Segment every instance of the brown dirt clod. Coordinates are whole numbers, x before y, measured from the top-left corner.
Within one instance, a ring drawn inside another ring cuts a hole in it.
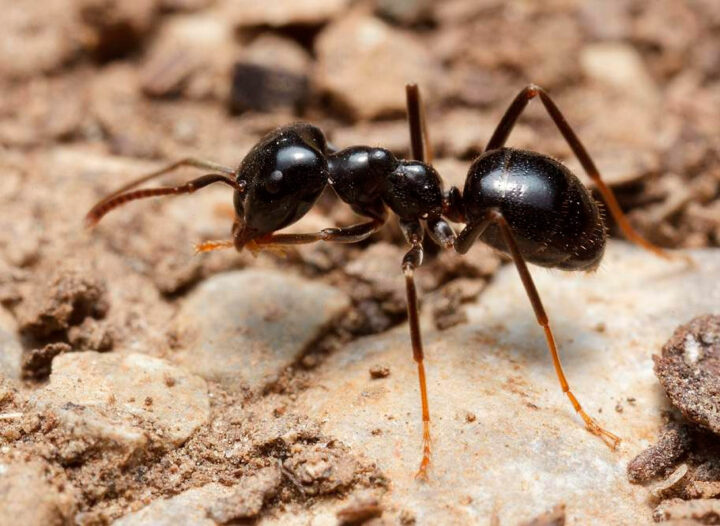
[[[706,315],[694,319],[676,330],[673,336],[663,348],[661,356],[654,356],[655,372],[672,403],[689,420],[720,435],[720,315]]]
[[[68,344],[63,342],[56,342],[48,344],[41,348],[34,349],[23,354],[21,368],[23,377],[26,379],[40,380],[45,378],[50,374],[51,364],[54,357],[60,354],[72,351],[72,347]]]
[[[558,504],[547,512],[527,522],[522,523],[521,526],[564,526],[566,518],[565,504]]]
[[[389,367],[385,365],[381,364],[376,364],[369,369],[369,372],[372,379],[379,379],[384,378],[389,376],[391,371]]]
[[[101,318],[107,313],[109,306],[105,284],[98,279],[95,274],[85,269],[65,269],[57,272],[48,282],[38,284],[24,300],[18,309],[17,315],[20,332],[39,339],[45,338],[55,333],[67,330],[70,326],[80,324],[86,317]]]
[[[644,483],[664,474],[676,464],[690,449],[691,441],[687,426],[672,422],[666,428],[655,445],[642,452],[629,463],[627,468],[628,478],[632,483]]]

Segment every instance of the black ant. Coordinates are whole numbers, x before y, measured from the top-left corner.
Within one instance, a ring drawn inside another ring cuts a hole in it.
[[[418,369],[423,419],[423,451],[418,476],[425,479],[430,460],[430,421],[414,271],[422,264],[424,231],[441,246],[465,254],[477,238],[512,257],[544,335],[563,391],[586,424],[587,429],[614,449],[621,440],[594,421],[582,408],[566,381],[548,318],[525,262],[565,270],[596,270],[606,246],[606,228],[599,207],[580,180],[558,161],[538,153],[504,147],[518,118],[531,99],[537,96],[604,198],[608,208],[627,238],[658,256],[669,259],[672,255],[642,238],[628,223],[612,191],[606,186],[587,151],[548,94],[537,85],[529,85],[519,93],[505,113],[483,152],[471,165],[462,194],[455,186],[444,192],[441,178],[432,166],[422,105],[417,85],[406,86],[412,153],[415,160],[398,159],[387,149],[358,145],[338,151],[329,146],[321,130],[311,124],[297,123],[272,131],[253,147],[236,170],[206,161],[187,158],[136,180],[97,203],[86,216],[87,223],[94,226],[106,213],[131,200],[156,196],[191,193],[217,181],[233,187],[235,215],[231,240],[206,242],[196,246],[199,252],[228,248],[257,250],[322,241],[352,243],[366,239],[386,223],[389,208],[398,218],[401,229],[411,247],[401,262],[406,282],[408,316],[413,353]],[[365,223],[302,234],[278,234],[274,233],[300,219],[313,205],[327,184],[358,214],[369,219]],[[183,166],[189,166],[213,172],[179,186],[135,190],[131,188]],[[466,225],[457,237],[447,220]]]

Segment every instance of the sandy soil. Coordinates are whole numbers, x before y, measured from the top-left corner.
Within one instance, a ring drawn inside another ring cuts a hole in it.
[[[513,96],[530,81],[547,87],[590,150],[641,234],[666,247],[717,247],[720,241],[720,6],[715,0],[498,2],[467,0],[390,2],[279,2],[277,10],[229,0],[49,0],[43,3],[2,0],[5,36],[0,44],[0,272],[1,327],[21,348],[20,370],[0,367],[0,414],[12,416],[0,422],[0,448],[7,462],[43,459],[38,470],[55,509],[38,522],[105,524],[155,500],[212,483],[246,482],[242,492],[211,512],[214,521],[258,520],[293,506],[304,508],[351,495],[337,517],[346,524],[380,520],[377,500],[390,482],[377,468],[321,432],[311,417],[284,414],[285,403],[313,382],[313,368],[356,337],[386,331],[405,320],[404,290],[398,276],[403,250],[399,231],[393,223],[362,246],[318,246],[285,255],[216,253],[194,258],[192,243],[228,236],[230,193],[215,188],[188,198],[140,203],[115,212],[93,232],[83,231],[83,214],[97,199],[140,174],[180,157],[197,156],[235,166],[263,132],[299,118],[320,124],[336,145],[377,144],[407,156],[409,144],[404,116],[403,82],[416,79],[425,91],[436,165],[449,183],[461,186],[467,166],[483,147]],[[178,447],[167,448],[160,439],[136,456],[101,440],[80,440],[55,420],[34,410],[34,398],[47,384],[53,358],[76,351],[138,352],[165,359],[184,343],[171,326],[184,299],[205,279],[222,271],[251,267],[274,269],[340,288],[351,300],[351,308],[327,325],[282,376],[258,391],[234,389],[209,380],[209,421]],[[466,259],[429,248],[428,262],[418,276],[423,292],[436,292],[430,306],[438,329],[463,322],[462,304],[477,297],[502,261],[488,249],[476,247]],[[511,144],[559,157],[580,175],[580,166],[539,105],[532,104],[511,138]],[[329,192],[297,229],[352,223],[354,215]],[[400,522],[413,524],[412,513],[396,509]],[[234,456],[224,454],[242,439],[246,446]],[[309,467],[329,465],[323,477]],[[180,181],[192,172],[184,171],[166,181]],[[387,375],[380,363],[372,376]]]

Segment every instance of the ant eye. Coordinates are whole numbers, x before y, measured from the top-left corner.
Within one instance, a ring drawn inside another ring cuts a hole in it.
[[[283,172],[279,170],[274,170],[270,175],[264,184],[266,191],[272,194],[276,194],[280,191],[283,178]]]

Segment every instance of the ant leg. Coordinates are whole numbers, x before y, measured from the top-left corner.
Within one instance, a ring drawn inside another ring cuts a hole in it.
[[[416,477],[421,480],[428,480],[427,470],[430,464],[431,450],[430,419],[426,377],[424,366],[424,355],[420,325],[417,292],[414,277],[415,269],[422,265],[423,255],[422,241],[423,237],[423,228],[419,221],[399,222],[404,235],[411,247],[403,258],[402,267],[406,283],[407,309],[413,356],[417,365],[423,422],[422,458]],[[418,86],[410,83],[406,88],[407,111],[411,142],[411,153],[413,158],[429,165],[432,161],[432,153],[429,141],[424,110]],[[431,237],[443,247],[450,248],[455,242],[455,234],[449,224],[442,218],[428,220],[427,224]],[[455,188],[454,197],[458,198],[459,192]]]
[[[488,219],[497,224],[511,255],[536,316],[538,323],[542,326],[553,361],[554,367],[563,391],[567,396],[578,414],[582,417],[588,430],[602,439],[610,448],[615,449],[620,442],[620,438],[603,428],[583,410],[579,402],[570,389],[568,382],[563,371],[554,337],[550,327],[549,320],[524,259],[514,239],[511,229],[501,212],[492,208],[488,213]]]
[[[409,83],[406,87],[406,100],[408,121],[411,141],[411,150],[412,158],[419,161],[431,165],[433,156],[426,124],[425,111],[418,85]]]
[[[407,112],[411,143],[411,158],[431,165],[433,156],[428,133],[424,107],[418,86],[414,84],[407,84],[406,89]],[[464,222],[464,214],[462,204],[462,199],[459,189],[453,186],[443,194],[443,215],[455,222]]]
[[[254,255],[264,250],[273,251],[284,254],[284,247],[290,245],[297,245],[308,244],[321,241],[340,243],[354,243],[362,241],[381,228],[385,222],[385,218],[375,218],[370,221],[340,228],[327,228],[318,232],[294,234],[268,234],[249,241],[244,244]],[[243,244],[237,241],[236,235],[240,230],[240,223],[236,220],[233,229],[234,240],[213,240],[194,245],[196,253],[206,252],[230,248],[242,249]]]
[[[194,248],[196,254],[213,251],[225,249],[234,248],[234,240],[211,240],[206,242],[197,243]]]
[[[460,254],[466,254],[474,242],[476,241],[477,237],[481,235],[490,223],[490,219],[486,218],[478,223],[465,225],[465,227],[458,236],[454,243],[455,250]]]
[[[422,246],[423,232],[421,224],[417,221],[407,222],[401,221],[400,226],[411,247],[404,257],[402,263],[402,267],[406,283],[407,308],[410,332],[413,353],[413,357],[417,365],[422,412],[423,438],[422,458],[416,478],[423,480],[428,480],[427,470],[430,463],[431,450],[430,419],[425,370],[424,365],[424,356],[420,326],[416,285],[414,279],[414,271],[422,264],[423,256],[423,250]]]
[[[451,249],[454,245],[456,237],[455,233],[451,226],[442,218],[438,218],[436,219],[428,219],[427,224],[428,232],[433,240],[440,246],[446,249]]]
[[[157,196],[187,194],[192,193],[199,189],[214,183],[219,182],[226,184],[230,186],[239,192],[243,192],[245,188],[244,182],[238,182],[228,176],[219,174],[207,174],[181,185],[170,187],[149,188],[121,193],[116,193],[98,202],[87,214],[85,220],[87,226],[91,227],[95,225],[110,211],[130,201]]]
[[[592,159],[582,143],[564,117],[559,109],[544,89],[536,85],[531,84],[524,88],[515,98],[501,120],[486,147],[486,152],[504,146],[511,131],[520,115],[531,99],[538,96],[552,119],[578,159],[589,177],[593,180],[604,199],[613,217],[627,239],[658,256],[665,259],[672,259],[676,256],[650,242],[641,236],[631,225],[622,211],[612,190],[606,185]],[[691,262],[692,260],[686,256],[678,256]]]
[[[385,219],[373,219],[370,221],[345,227],[326,228],[318,232],[311,233],[289,234],[272,234],[256,239],[255,242],[259,245],[294,245],[307,244],[319,241],[324,241],[338,243],[354,243],[362,241],[381,228],[385,224]]]
[[[153,179],[171,172],[181,167],[185,166],[222,173],[231,176],[236,175],[234,170],[214,162],[210,161],[193,158],[185,158],[170,164],[158,170],[140,177],[128,183],[105,197],[99,204]]]

